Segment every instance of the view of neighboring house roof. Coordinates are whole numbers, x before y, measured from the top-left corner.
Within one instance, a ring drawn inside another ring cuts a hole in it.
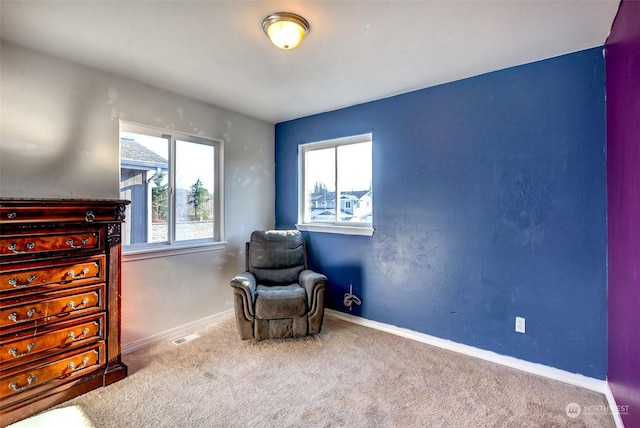
[[[153,167],[162,167],[166,168],[168,161],[164,158],[141,144],[131,139],[121,138],[121,160],[123,163],[127,163],[139,165],[145,165]]]
[[[352,196],[356,198],[356,199],[360,199],[367,194],[371,192],[368,190],[363,190],[361,191],[345,191],[341,192],[341,195],[344,196]]]
[[[335,220],[335,213],[333,209],[314,209],[310,211],[310,216],[312,220]],[[343,210],[339,210],[340,221],[351,221],[355,218],[353,214]]]
[[[368,190],[365,191],[357,191],[341,192],[338,211],[339,221],[345,222],[372,222],[371,211],[372,192]],[[312,221],[336,221],[336,209],[335,192],[320,192],[312,195],[310,204],[311,210],[309,214]]]
[[[330,216],[334,217],[335,215],[334,211],[331,209],[315,209],[311,210],[310,215],[312,219],[315,219],[320,216]]]
[[[344,191],[340,192],[341,198],[356,199],[360,199],[371,191],[367,190],[362,190],[360,191]],[[324,193],[315,193],[311,195],[311,200],[314,201],[326,199],[329,200],[333,200],[335,197],[335,192],[328,192]]]

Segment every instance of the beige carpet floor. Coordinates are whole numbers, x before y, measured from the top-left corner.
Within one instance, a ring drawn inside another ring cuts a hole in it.
[[[309,339],[256,342],[239,340],[233,317],[196,330],[200,337],[180,345],[164,342],[125,355],[124,360],[131,372],[127,378],[110,386],[93,391],[59,406],[38,426],[38,418],[17,423],[16,427],[54,426],[103,428],[110,427],[480,427],[615,427],[605,397],[598,393],[382,332],[327,316],[321,334]],[[567,406],[574,402],[586,410],[568,417]]]

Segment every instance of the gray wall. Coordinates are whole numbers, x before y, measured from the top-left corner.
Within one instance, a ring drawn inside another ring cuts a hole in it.
[[[3,42],[0,51],[1,58],[0,195],[4,197],[119,198],[119,119],[224,140],[226,249],[127,262],[123,263],[123,344],[139,341],[232,308],[232,293],[228,284],[231,277],[244,268],[244,243],[252,230],[274,227],[274,125],[108,73]]]

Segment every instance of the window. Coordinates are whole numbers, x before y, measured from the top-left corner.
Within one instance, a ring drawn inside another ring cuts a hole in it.
[[[299,145],[299,218],[297,228],[302,230],[362,235],[372,236],[373,232],[372,189],[372,133],[355,136]]]
[[[222,202],[222,142],[211,139],[121,122],[120,135],[120,197],[132,201],[127,208],[126,219],[122,229],[122,240],[124,252],[155,252],[169,249],[188,248],[192,250],[197,247],[208,249],[215,243],[221,243],[223,235]]]

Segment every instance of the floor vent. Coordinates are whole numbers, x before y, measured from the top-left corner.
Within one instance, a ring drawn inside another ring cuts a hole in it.
[[[172,344],[178,345],[191,341],[199,337],[199,335],[194,333],[171,341]]]

